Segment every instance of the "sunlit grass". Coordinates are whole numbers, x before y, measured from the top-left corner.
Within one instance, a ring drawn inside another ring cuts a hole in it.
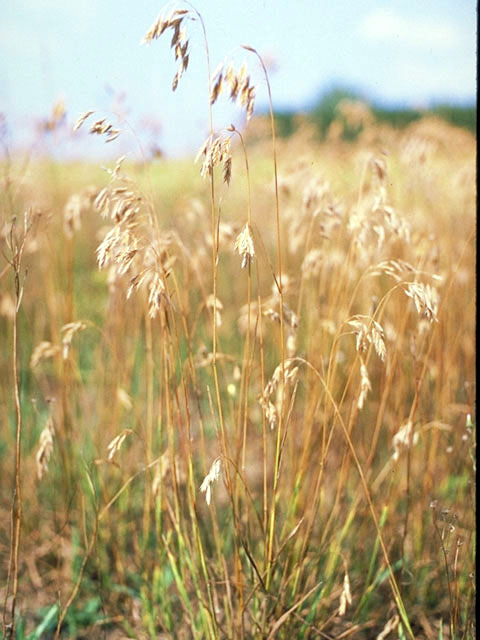
[[[231,128],[231,185],[222,180],[222,167],[203,165],[208,160],[131,160],[99,164],[16,159],[2,163],[2,261],[0,265],[0,418],[4,427],[0,436],[0,539],[4,634],[10,638],[13,612],[17,638],[66,637],[205,638],[474,638],[475,496],[475,138],[438,120],[425,120],[399,132],[367,119],[356,142],[345,142],[337,132],[321,143],[307,130],[272,146],[268,122],[253,119],[245,131],[245,150]],[[273,154],[278,158],[278,190],[275,186]],[[21,532],[15,557],[15,525]],[[15,440],[20,436],[21,456],[15,454]]]

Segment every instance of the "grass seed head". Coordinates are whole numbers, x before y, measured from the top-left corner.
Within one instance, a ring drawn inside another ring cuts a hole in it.
[[[211,502],[211,488],[214,482],[215,482],[220,478],[221,468],[221,460],[218,456],[212,464],[210,469],[207,475],[204,479],[200,487],[201,492],[205,493],[205,500],[209,506]]]
[[[74,336],[77,332],[82,331],[87,328],[86,322],[78,321],[65,324],[61,329],[62,337],[62,356],[65,361],[68,357],[68,356],[72,341]]]
[[[361,376],[361,381],[360,394],[358,400],[357,406],[360,411],[363,408],[366,397],[371,389],[372,389],[370,381],[368,376],[368,372],[365,364],[363,360],[361,360],[360,372]]]
[[[61,348],[57,345],[53,344],[49,341],[41,341],[35,348],[32,353],[30,360],[30,366],[33,370],[42,360],[54,357],[58,353]]]
[[[350,581],[348,571],[345,572],[342,591],[340,597],[340,605],[337,613],[341,616],[345,615],[347,610],[347,606],[352,604],[352,598],[350,586]]]
[[[242,259],[241,266],[242,269],[246,267],[253,262],[255,255],[253,236],[250,226],[247,222],[235,241],[234,250],[239,254]]]
[[[398,431],[393,437],[392,444],[394,451],[392,458],[395,462],[399,459],[401,452],[409,448],[411,442],[414,446],[418,440],[418,433],[414,432],[412,437],[413,424],[411,421],[407,421],[404,425],[402,425]]]
[[[40,435],[39,442],[39,447],[36,454],[37,474],[38,479],[41,480],[47,471],[50,458],[53,451],[55,430],[53,420],[51,416],[49,416],[45,425]]]
[[[439,298],[437,290],[429,284],[426,285],[419,282],[411,282],[406,285],[405,290],[405,294],[413,300],[418,313],[422,315],[432,322],[438,322],[438,308]]]
[[[133,433],[131,429],[125,429],[120,433],[108,444],[107,448],[109,452],[107,460],[111,462],[116,454],[119,452],[126,438],[129,434]]]

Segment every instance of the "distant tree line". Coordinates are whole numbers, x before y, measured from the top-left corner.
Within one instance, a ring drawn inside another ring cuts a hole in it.
[[[437,115],[453,125],[462,127],[476,134],[477,118],[476,104],[464,106],[449,104],[438,104],[426,109],[417,109],[401,107],[391,107],[381,106],[368,100],[351,90],[339,88],[334,88],[324,94],[314,106],[304,112],[303,119],[316,125],[321,138],[325,138],[332,122],[340,117],[339,106],[343,101],[361,101],[369,108],[375,120],[379,122],[387,123],[396,128],[402,128],[427,115]],[[277,111],[275,114],[278,136],[287,137],[294,133],[298,126],[299,118],[298,112],[292,111]],[[344,138],[355,139],[362,127],[345,127],[344,132]]]

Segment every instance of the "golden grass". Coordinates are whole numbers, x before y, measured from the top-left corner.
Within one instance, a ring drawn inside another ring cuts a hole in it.
[[[216,136],[213,130],[200,152],[203,167],[165,162],[139,168],[120,158],[107,173],[91,167],[50,163],[4,164],[0,321],[2,334],[0,471],[2,478],[0,539],[4,635],[21,637],[250,638],[474,638],[475,498],[475,138],[438,120],[421,122],[401,132],[378,126],[359,104],[345,104],[341,113],[364,126],[355,144],[332,138],[321,144],[306,130],[286,141],[273,140],[262,120],[253,118],[244,134],[232,127]],[[228,64],[209,77],[210,108],[225,90],[251,117],[255,90],[246,70]],[[189,44],[184,26],[199,14],[178,10],[156,21],[145,38],[151,42],[171,27],[178,68],[173,87],[188,68]],[[90,130],[110,141],[122,132],[99,117]],[[76,122],[83,127],[92,111]]]

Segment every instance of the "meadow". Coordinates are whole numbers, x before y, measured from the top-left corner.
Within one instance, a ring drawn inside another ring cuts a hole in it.
[[[269,94],[268,74],[257,52],[247,46],[248,68],[228,63],[209,73],[210,115],[217,100],[232,99],[246,115],[245,129],[211,120],[211,132],[196,159],[118,158],[104,164],[7,155],[1,160],[0,354],[0,589],[4,638],[270,639],[281,638],[473,639],[475,635],[475,381],[476,137],[433,116],[399,130],[377,122],[364,104],[345,100],[324,141],[307,124],[286,140],[276,138],[273,115],[255,115],[256,94]],[[187,38],[192,21],[203,24],[192,8],[171,13],[154,23],[145,38],[152,48],[171,45],[177,62],[174,89],[187,69],[189,56],[206,54]],[[75,124],[115,145],[123,126],[105,115],[87,112]],[[347,125],[359,132],[354,142],[341,136]],[[260,83],[254,85],[249,68],[259,71]]]

